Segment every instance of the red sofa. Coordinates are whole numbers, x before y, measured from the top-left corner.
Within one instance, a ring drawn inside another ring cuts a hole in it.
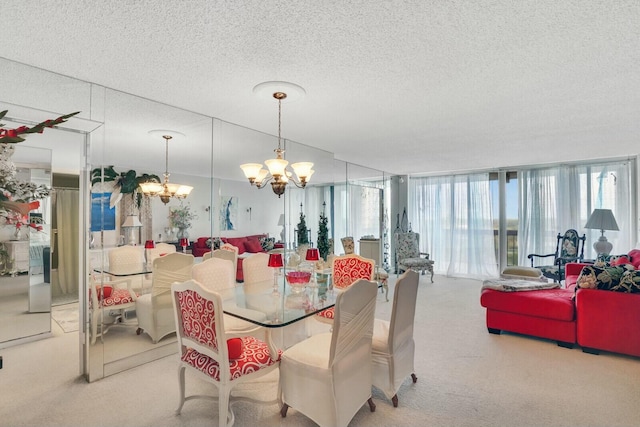
[[[268,234],[256,234],[258,235],[253,235],[238,237],[221,237],[220,240],[224,243],[228,243],[238,248],[238,255],[241,255],[245,253],[250,253],[267,252],[263,247],[260,239],[268,238]],[[212,249],[208,247],[206,242],[210,237],[200,237],[193,243],[192,254],[196,257],[201,257]],[[244,282],[243,274],[242,263],[243,260],[240,256],[237,261],[236,282]]]
[[[499,334],[502,330],[534,336],[557,341],[559,346],[572,347],[574,343],[579,344],[584,352],[598,354],[600,350],[640,357],[640,293],[627,293],[596,289],[586,289],[577,287],[577,281],[583,268],[592,264],[578,263],[568,263],[566,269],[565,288],[518,292],[503,292],[484,288],[481,293],[481,305],[486,308],[486,323],[489,332]],[[629,252],[629,258],[636,267],[640,267],[640,250]]]
[[[640,293],[627,293],[596,289],[585,289],[577,287],[575,301],[577,318],[576,327],[576,334],[577,342],[585,352],[597,354],[601,351],[605,351],[630,355],[640,357]],[[590,264],[573,263],[566,266],[566,283],[575,287],[582,268]],[[631,261],[640,267],[640,251],[632,251]]]

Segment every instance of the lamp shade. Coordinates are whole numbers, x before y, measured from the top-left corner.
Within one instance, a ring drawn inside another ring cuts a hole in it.
[[[122,225],[122,227],[142,227],[142,224],[139,219],[138,216],[134,215],[128,215]]]
[[[309,261],[318,261],[319,259],[319,252],[317,248],[308,248],[306,254],[306,260]]]
[[[283,259],[282,254],[278,253],[273,253],[275,254],[269,254],[268,266],[276,268],[283,267]]]
[[[185,247],[187,247],[189,244],[188,238],[180,238],[179,242],[180,246]]]
[[[618,231],[619,229],[617,223],[613,214],[610,209],[594,209],[585,226],[585,228],[590,229],[597,229],[602,231],[607,230]]]
[[[145,248],[147,249],[151,249],[155,248],[155,244],[153,240],[146,240],[145,244]]]

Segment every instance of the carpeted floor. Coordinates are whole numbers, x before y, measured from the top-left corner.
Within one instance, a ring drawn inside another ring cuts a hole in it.
[[[51,315],[53,319],[61,328],[65,333],[74,332],[79,330],[79,309],[77,301],[76,303],[54,306],[51,310]]]
[[[472,427],[519,426],[639,426],[640,359],[603,352],[597,356],[583,353],[579,347],[569,349],[558,347],[554,342],[513,334],[492,335],[487,332],[484,319],[485,312],[479,303],[481,281],[435,277],[432,285],[427,276],[420,276],[414,334],[416,345],[415,372],[418,378],[417,384],[405,379],[399,393],[399,407],[395,408],[374,388],[373,395],[377,408],[372,414],[365,403],[355,415],[349,426],[449,426]],[[209,400],[187,401],[180,416],[175,415],[179,394],[176,355],[169,356],[89,384],[79,374],[78,334],[64,333],[54,324],[54,337],[1,350],[5,362],[0,377],[0,426],[83,426],[87,427],[136,426],[181,426],[186,427],[217,426],[217,405]],[[235,426],[288,427],[313,427],[316,423],[290,408],[286,418],[281,418],[277,404],[257,404],[239,403],[233,406],[236,416]],[[274,373],[258,385],[248,385],[246,392],[268,400],[276,394],[278,373]],[[215,394],[215,387],[188,372],[186,393]],[[384,318],[389,315],[391,304],[379,297],[375,316]],[[394,296],[392,280],[389,297]]]

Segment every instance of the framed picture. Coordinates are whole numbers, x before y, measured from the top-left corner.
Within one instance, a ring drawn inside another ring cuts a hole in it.
[[[92,232],[104,230],[116,230],[116,209],[110,207],[110,202],[111,192],[107,193],[91,193],[91,230]]]
[[[231,196],[220,196],[220,210],[219,214],[220,222],[220,231],[229,230],[235,230],[236,226],[238,211],[238,198]]]

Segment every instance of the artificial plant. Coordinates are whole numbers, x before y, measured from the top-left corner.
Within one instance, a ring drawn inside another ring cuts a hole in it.
[[[307,229],[304,212],[303,214],[301,211],[300,216],[300,220],[298,224],[297,225],[297,243],[298,245],[309,244],[308,234]]]
[[[330,244],[329,246],[328,229],[327,225],[328,223],[328,219],[325,214],[324,209],[325,205],[323,202],[323,210],[320,214],[319,221],[318,235],[317,242],[317,246],[319,253],[323,260],[327,260]]]
[[[91,173],[91,184],[94,185],[101,182],[114,182],[114,188],[110,201],[110,206],[113,207],[121,200],[123,194],[130,194],[136,197],[136,205],[139,209],[142,199],[142,194],[136,191],[141,183],[152,182],[161,182],[160,178],[154,174],[143,174],[138,176],[135,170],[130,170],[126,172],[117,173],[112,165],[102,168],[94,168]]]

